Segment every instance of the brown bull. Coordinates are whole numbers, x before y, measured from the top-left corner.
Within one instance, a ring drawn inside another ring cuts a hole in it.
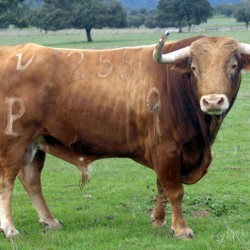
[[[153,46],[107,50],[79,50],[47,48],[39,45],[29,44],[12,47],[1,47],[0,52],[0,189],[0,211],[1,229],[8,238],[19,234],[13,223],[11,208],[11,199],[14,182],[17,175],[21,181],[38,213],[41,223],[53,228],[61,224],[53,217],[44,200],[41,189],[40,176],[47,152],[76,165],[81,170],[83,181],[88,179],[87,167],[90,162],[107,157],[128,157],[156,171],[158,192],[157,201],[151,216],[155,227],[163,226],[165,222],[165,204],[168,199],[172,207],[172,236],[186,239],[195,236],[187,225],[182,213],[181,203],[184,193],[182,183],[191,184],[196,182],[206,173],[211,160],[211,146],[223,119],[234,103],[240,85],[241,77],[240,72],[242,68],[250,68],[250,45],[239,43],[233,39],[225,37],[196,37],[164,45],[165,37],[162,37],[154,50]]]

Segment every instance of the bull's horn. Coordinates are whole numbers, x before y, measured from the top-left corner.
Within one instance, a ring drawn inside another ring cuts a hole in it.
[[[250,54],[250,44],[243,43],[239,43],[239,49],[240,53],[245,54]]]
[[[163,55],[162,54],[162,49],[167,38],[169,34],[169,33],[167,30],[164,35],[162,35],[153,52],[153,56],[154,60],[158,63],[165,64],[169,64],[173,63],[178,59],[184,58],[189,56],[190,54],[190,46],[186,47],[170,53]]]

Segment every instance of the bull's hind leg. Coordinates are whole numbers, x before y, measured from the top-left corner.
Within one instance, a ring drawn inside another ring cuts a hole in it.
[[[5,233],[6,237],[14,237],[18,235],[19,235],[19,233],[16,229],[13,222],[11,207],[11,201],[14,184],[15,176],[15,172],[11,173],[11,172],[7,174],[6,171],[3,171],[3,167],[1,163],[0,164],[0,215],[0,223],[1,221],[0,227],[0,231],[2,231]]]
[[[5,233],[6,237],[15,237],[20,233],[15,228],[12,216],[12,194],[14,186],[14,182],[18,173],[19,169],[21,168],[22,160],[23,149],[22,144],[24,143],[20,140],[18,141],[12,140],[8,140],[2,136],[2,140],[0,142],[0,220],[1,224],[0,226],[1,230]]]
[[[49,209],[46,203],[42,193],[41,180],[41,172],[43,168],[45,159],[45,153],[42,151],[38,150],[35,155],[33,161],[29,164],[21,168],[18,174],[18,176],[29,196],[39,216],[39,222],[42,224],[47,226],[51,228],[57,228],[61,226],[59,222],[54,218]]]
[[[151,214],[152,223],[153,227],[158,228],[158,227],[162,227],[166,224],[165,217],[165,208],[167,200],[164,194],[164,190],[161,185],[159,180],[157,178],[157,187],[158,191],[156,203],[155,207]]]

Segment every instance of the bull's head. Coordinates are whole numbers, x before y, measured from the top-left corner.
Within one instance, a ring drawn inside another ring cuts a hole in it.
[[[250,44],[240,43],[231,38],[225,37],[205,37],[197,40],[189,46],[167,54],[162,54],[162,48],[169,33],[165,33],[161,38],[154,50],[153,56],[155,61],[162,64],[173,64],[173,69],[183,73],[190,73],[190,77],[196,82],[197,91],[197,95],[200,103],[200,107],[202,111],[211,115],[219,115],[228,111],[231,103],[236,97],[239,88],[241,76],[240,72],[242,68],[250,68]]]

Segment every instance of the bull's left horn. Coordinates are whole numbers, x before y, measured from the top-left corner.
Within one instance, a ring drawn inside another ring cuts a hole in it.
[[[158,63],[165,64],[169,64],[173,63],[178,59],[184,58],[189,56],[190,54],[190,46],[186,47],[170,53],[162,55],[162,49],[167,38],[169,34],[168,30],[164,35],[162,35],[153,52],[153,56],[154,60]]]
[[[250,44],[242,43],[240,43],[238,44],[239,48],[239,52],[242,54],[250,54]]]

